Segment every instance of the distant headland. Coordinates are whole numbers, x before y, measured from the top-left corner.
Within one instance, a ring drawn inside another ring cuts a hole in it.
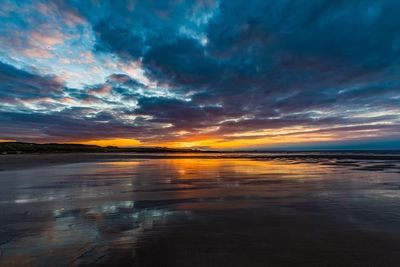
[[[74,144],[52,143],[39,144],[35,143],[15,142],[0,142],[0,154],[17,154],[40,153],[110,153],[127,152],[160,153],[168,153],[197,152],[201,152],[201,150],[195,149],[178,148],[156,147],[119,147],[111,146],[103,147],[95,145]]]

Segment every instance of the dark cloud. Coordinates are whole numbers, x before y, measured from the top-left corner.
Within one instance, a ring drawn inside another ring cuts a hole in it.
[[[0,62],[0,99],[6,102],[20,100],[20,99],[25,100],[33,99],[43,97],[58,97],[62,96],[64,87],[63,83],[52,76],[44,76],[36,75],[7,64]]]
[[[96,49],[103,51],[111,51],[124,58],[136,59],[142,56],[145,51],[150,47],[160,42],[164,42],[170,40],[175,37],[179,36],[179,30],[186,26],[195,30],[200,26],[194,21],[189,20],[197,14],[205,13],[212,8],[213,4],[207,4],[207,1],[141,1],[123,0],[116,3],[113,1],[68,1],[69,5],[73,6],[78,12],[87,18],[95,30],[97,42]]]
[[[145,48],[145,43],[144,36],[138,31],[132,30],[132,25],[124,23],[118,24],[116,25],[109,23],[109,19],[106,19],[95,25],[94,31],[95,30],[97,39],[102,41],[97,42],[95,49],[99,51],[103,51],[116,53],[125,58],[131,57],[136,59],[142,56]]]
[[[6,64],[0,64],[1,102],[16,103],[22,99],[52,98],[59,102],[41,104],[42,109],[47,108],[46,114],[35,114],[31,111],[32,119],[30,127],[49,137],[65,139],[70,136],[95,137],[89,129],[96,129],[102,139],[109,135],[137,138],[143,140],[172,140],[178,131],[187,131],[198,135],[211,128],[214,134],[231,138],[231,134],[262,130],[271,131],[288,127],[321,128],[312,133],[326,134],[330,131],[350,131],[356,127],[374,130],[374,125],[394,125],[389,127],[377,126],[382,135],[394,133],[400,118],[396,114],[400,106],[399,80],[400,38],[398,15],[400,4],[395,0],[372,1],[339,1],[321,0],[299,1],[117,1],[51,1],[60,11],[59,16],[65,16],[63,9],[69,17],[85,21],[93,31],[94,44],[92,50],[95,55],[110,56],[120,62],[137,62],[149,82],[117,72],[95,85],[86,85],[82,88],[68,88],[52,76],[33,74]],[[19,130],[18,122],[27,118],[29,109],[16,106],[11,114],[6,108],[1,118],[12,128],[13,122]],[[67,105],[60,100],[63,96],[78,104]],[[64,123],[48,122],[57,118]],[[46,16],[42,14],[37,17],[44,20]]]
[[[175,84],[178,86],[189,86],[188,90],[194,86],[199,87],[217,82],[222,73],[222,69],[218,65],[219,62],[206,55],[204,49],[198,41],[185,37],[181,37],[170,42],[152,46],[146,54],[144,60],[145,66],[151,76],[159,80]]]
[[[139,107],[135,112],[137,114],[150,116],[154,117],[150,121],[162,123],[167,123],[173,125],[174,129],[170,130],[195,130],[196,128],[200,129],[214,124],[219,120],[223,119],[226,115],[221,107],[200,107],[189,101],[184,101],[175,99],[159,98],[152,97],[154,98],[141,98],[138,103]]]
[[[1,134],[1,138],[34,141],[56,141],[60,140],[67,141],[72,141],[83,138],[91,139],[113,137],[117,134],[119,136],[134,137],[132,133],[135,129],[132,127],[126,126],[114,120],[112,116],[108,116],[101,114],[92,118],[85,117],[87,110],[79,110],[73,109],[60,112],[48,114],[38,113],[34,114],[11,112],[0,112],[0,119],[3,129]],[[97,133],[101,130],[101,134]]]

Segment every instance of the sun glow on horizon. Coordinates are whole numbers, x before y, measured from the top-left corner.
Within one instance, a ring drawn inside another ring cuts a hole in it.
[[[277,131],[271,134],[259,135],[260,131],[256,131],[257,135],[253,135],[248,132],[242,135],[239,134],[235,136],[229,135],[213,135],[183,136],[175,140],[165,141],[159,141],[155,140],[146,142],[142,142],[138,139],[130,138],[115,138],[95,140],[90,140],[70,142],[68,143],[77,143],[89,145],[96,145],[104,147],[108,146],[125,147],[158,147],[181,148],[218,149],[241,149],[263,147],[261,148],[301,144],[318,143],[328,143],[337,140],[350,141],[365,138],[372,138],[377,135],[369,130],[363,130],[353,131],[352,136],[346,136],[346,132],[341,130],[327,130],[315,129],[303,129],[303,131],[295,132]]]
[[[69,142],[72,143],[76,143],[88,145],[95,145],[103,147],[112,146],[122,147],[137,146],[141,146],[141,142],[140,141],[135,139],[121,138],[111,138],[113,139],[95,140],[82,141],[74,142]]]

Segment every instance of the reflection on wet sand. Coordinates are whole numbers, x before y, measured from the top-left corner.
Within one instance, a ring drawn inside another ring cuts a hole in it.
[[[0,266],[86,266],[90,265],[107,266],[115,265],[126,266],[296,266],[300,265],[331,266],[355,265],[364,266],[395,266],[398,262],[400,234],[400,201],[399,163],[371,160],[297,159],[277,159],[273,160],[251,159],[184,158],[174,159],[163,158],[71,164],[16,171],[0,172]]]

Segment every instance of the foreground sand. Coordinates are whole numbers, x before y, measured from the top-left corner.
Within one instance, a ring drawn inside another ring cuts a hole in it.
[[[400,192],[400,161],[379,159],[319,158],[312,156],[282,157],[252,157],[225,155],[184,155],[80,154],[52,155],[7,155],[0,159],[5,170],[0,172],[0,266],[215,266],[398,266],[400,251]]]
[[[76,163],[85,162],[92,162],[106,160],[117,160],[131,158],[132,156],[126,154],[110,153],[69,153],[67,154],[20,154],[0,155],[0,170],[6,171],[7,170],[14,170],[55,165]]]

